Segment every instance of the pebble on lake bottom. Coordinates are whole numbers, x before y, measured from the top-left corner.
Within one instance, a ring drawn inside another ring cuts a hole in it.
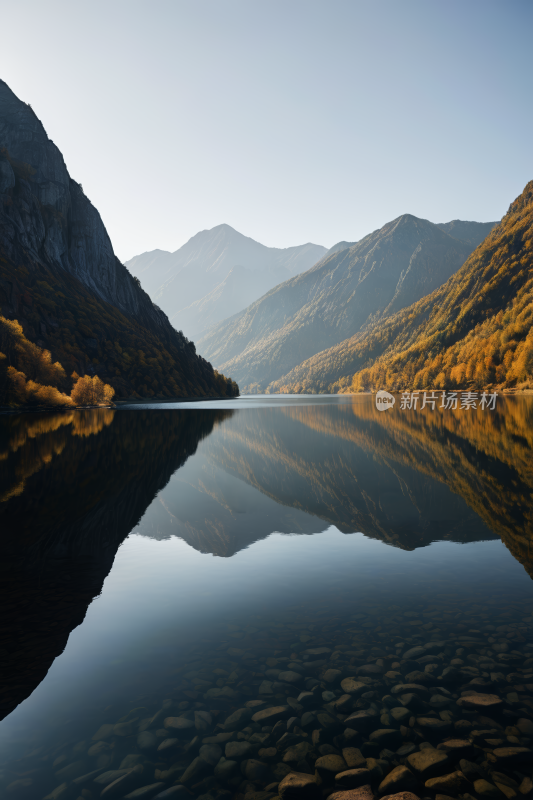
[[[478,606],[474,612],[455,602],[434,602],[403,613],[399,606],[369,607],[346,620],[322,614],[310,624],[308,617],[292,612],[282,621],[228,626],[225,639],[197,651],[174,673],[177,684],[169,696],[145,700],[102,723],[91,739],[42,752],[36,774],[9,763],[2,767],[0,779],[6,798],[29,800],[92,800],[98,798],[137,800],[232,800],[327,800],[400,800],[461,798],[467,800],[527,800],[533,789],[533,650],[529,645],[532,618],[530,612]]]

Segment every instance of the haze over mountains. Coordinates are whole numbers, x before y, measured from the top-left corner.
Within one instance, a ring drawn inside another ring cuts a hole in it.
[[[201,231],[174,253],[157,250],[138,255],[125,263],[131,273],[140,280],[144,289],[168,315],[173,325],[195,340],[213,324],[240,311],[274,286],[308,269],[327,253],[326,247],[309,243],[299,246],[282,249],[267,247],[241,234],[225,223],[210,230]]]
[[[334,346],[434,291],[461,267],[477,244],[496,223],[473,223],[457,221],[437,225],[409,214],[404,214],[356,243],[343,242],[336,245],[311,269],[277,286],[243,311],[211,328],[198,344],[199,350],[220,369],[229,370],[244,391],[260,392],[317,353]],[[456,238],[461,233],[468,241]]]

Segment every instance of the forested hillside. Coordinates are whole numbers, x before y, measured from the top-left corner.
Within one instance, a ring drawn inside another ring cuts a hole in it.
[[[117,397],[165,397],[218,396],[237,393],[237,386],[216,373],[210,364],[196,354],[194,345],[174,329],[161,309],[155,306],[136,280],[115,256],[110,239],[98,213],[85,195],[81,186],[70,177],[61,154],[30,107],[16,97],[4,82],[0,80],[0,315],[19,322],[27,339],[42,349],[50,350],[52,362],[60,362],[67,374],[98,375],[113,387]]]
[[[469,258],[459,271],[437,290],[363,333],[346,340],[310,359],[281,380],[271,384],[268,391],[307,392],[419,389],[432,388],[533,387],[533,180],[511,205],[507,214]]]

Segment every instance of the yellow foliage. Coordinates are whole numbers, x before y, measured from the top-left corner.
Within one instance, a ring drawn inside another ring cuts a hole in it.
[[[111,402],[115,392],[111,386],[105,383],[97,376],[91,377],[86,375],[77,379],[71,393],[71,399],[76,406],[90,406],[107,405]]]
[[[66,407],[74,405],[71,398],[67,395],[60,392],[56,387],[43,385],[31,380],[27,381],[24,373],[10,366],[7,371],[8,377],[11,384],[11,391],[16,403],[22,405],[27,404],[52,406],[57,407]]]

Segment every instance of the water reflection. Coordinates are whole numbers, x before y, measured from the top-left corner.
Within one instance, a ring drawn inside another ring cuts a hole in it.
[[[232,412],[191,412],[185,417],[167,412],[155,418],[148,412],[118,415],[108,410],[51,414],[2,417],[0,425],[0,506],[1,553],[0,564],[0,649],[3,653],[3,679],[0,694],[0,719],[11,712],[42,681],[55,657],[64,650],[70,631],[83,621],[89,603],[100,591],[119,547],[158,492],[196,450],[199,441]]]
[[[0,424],[0,523],[2,534],[1,640],[6,676],[0,699],[1,715],[6,716],[42,680],[54,658],[64,649],[70,631],[82,621],[90,601],[99,593],[120,544],[132,530],[159,539],[178,535],[198,551],[228,557],[275,532],[310,534],[333,525],[345,534],[357,532],[410,551],[438,540],[469,542],[499,538],[532,575],[530,548],[533,475],[531,452],[533,406],[528,398],[505,398],[497,412],[377,412],[369,398],[356,398],[345,404],[273,405],[270,397],[267,405],[240,411],[208,410],[98,411],[4,417]],[[188,460],[206,436],[200,454]]]

